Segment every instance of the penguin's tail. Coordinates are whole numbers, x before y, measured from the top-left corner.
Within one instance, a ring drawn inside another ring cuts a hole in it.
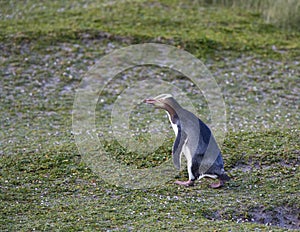
[[[222,173],[224,174],[219,175],[219,179],[225,181],[230,181],[231,178],[225,173]]]

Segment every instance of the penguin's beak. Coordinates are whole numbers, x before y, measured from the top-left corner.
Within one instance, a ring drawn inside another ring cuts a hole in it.
[[[155,108],[160,108],[164,109],[164,104],[165,103],[161,102],[161,99],[157,99],[153,98],[155,99],[145,99],[144,102],[145,103],[149,104],[154,105]]]
[[[146,99],[145,98],[144,103],[151,104],[153,104],[157,103],[157,100],[153,99]]]

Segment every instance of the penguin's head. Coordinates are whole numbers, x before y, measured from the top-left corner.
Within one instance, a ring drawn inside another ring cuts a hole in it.
[[[170,94],[162,94],[160,95],[159,95],[153,98],[149,99],[145,99],[144,102],[150,104],[154,105],[157,108],[166,109],[168,104],[169,106],[171,102],[174,101],[175,101],[172,95]]]
[[[176,123],[177,125],[177,120],[179,119],[180,111],[181,113],[183,109],[181,107],[173,97],[171,94],[163,94],[151,99],[145,99],[144,102],[150,104],[154,105],[157,108],[161,109],[166,110],[170,120],[172,124]]]

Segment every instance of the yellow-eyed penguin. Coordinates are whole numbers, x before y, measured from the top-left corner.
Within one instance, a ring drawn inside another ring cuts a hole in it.
[[[218,188],[223,186],[225,182],[230,180],[230,177],[225,173],[224,164],[219,147],[218,146],[213,135],[207,125],[192,113],[182,108],[174,98],[169,94],[163,94],[151,99],[144,100],[145,103],[152,104],[157,108],[164,109],[167,113],[176,137],[172,150],[173,162],[176,168],[180,169],[181,156],[183,152],[187,160],[189,179],[188,181],[175,181],[176,184],[187,186],[193,186],[196,179],[199,179],[203,177],[218,178],[220,182],[209,185],[213,188]]]

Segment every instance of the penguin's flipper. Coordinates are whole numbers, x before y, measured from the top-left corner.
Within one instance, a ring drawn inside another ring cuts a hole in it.
[[[186,143],[187,137],[186,133],[183,131],[181,129],[180,125],[178,125],[178,132],[174,143],[173,146],[172,152],[173,156],[173,160],[174,166],[178,169],[180,169],[181,163],[181,155],[183,148],[184,144]]]

